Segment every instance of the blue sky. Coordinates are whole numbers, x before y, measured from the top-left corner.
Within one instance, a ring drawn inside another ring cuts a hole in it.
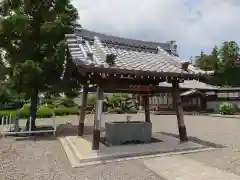
[[[240,4],[239,0],[72,0],[73,3],[79,11],[80,17],[80,22],[84,28],[109,34],[144,40],[162,42],[171,40],[175,40],[177,43],[180,56],[187,58],[198,55],[202,49],[203,50],[208,53],[214,45],[219,45],[222,41],[233,40],[240,42]]]

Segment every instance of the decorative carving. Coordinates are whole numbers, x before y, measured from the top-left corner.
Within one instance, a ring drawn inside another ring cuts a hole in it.
[[[132,84],[131,86],[130,84],[128,88],[131,90],[138,91],[150,91],[151,89],[151,85],[136,85]]]

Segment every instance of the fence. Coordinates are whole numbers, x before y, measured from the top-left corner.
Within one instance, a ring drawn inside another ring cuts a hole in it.
[[[34,132],[31,128],[32,124],[32,118],[30,117],[29,123],[29,127],[28,129],[24,128],[21,129],[21,131],[19,131],[20,129],[19,120],[19,116],[17,116],[13,119],[11,115],[0,118],[0,133],[3,137],[6,135],[10,135],[25,134],[29,134],[46,133],[53,133],[53,134],[55,137],[56,129],[55,115],[53,112],[52,121],[52,125],[51,123],[52,129],[46,130],[34,130]]]

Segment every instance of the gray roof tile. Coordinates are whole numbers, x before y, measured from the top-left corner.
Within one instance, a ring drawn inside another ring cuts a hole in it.
[[[156,49],[158,46],[165,50],[169,50],[170,48],[170,44],[168,43],[162,43],[145,41],[132,39],[120,37],[112,36],[101,33],[78,28],[77,30],[76,28],[75,34],[82,37],[87,40],[92,41],[93,41],[95,36],[99,37],[103,43],[112,44],[110,43],[117,44],[120,46],[124,46],[127,45],[129,46],[146,48],[151,49],[156,51]]]
[[[195,80],[185,80],[184,82],[179,84],[180,88],[187,89],[205,90],[216,90],[220,88],[218,86],[214,86],[209,84],[206,84],[206,83]],[[167,82],[161,82],[160,84],[159,82],[159,87],[172,87],[172,84]]]
[[[75,34],[66,34],[66,41],[68,45],[70,53],[74,62],[79,65],[92,65],[95,67],[99,67],[99,66],[107,68],[124,69],[129,70],[158,72],[173,73],[183,73],[192,74],[199,73],[194,68],[188,70],[190,71],[184,71],[182,68],[182,63],[183,61],[179,58],[168,53],[170,45],[163,43],[148,42],[117,37],[113,36],[109,36],[102,34],[82,29],[76,31]],[[106,59],[108,54],[112,54],[116,55],[115,62],[113,66],[107,64]]]

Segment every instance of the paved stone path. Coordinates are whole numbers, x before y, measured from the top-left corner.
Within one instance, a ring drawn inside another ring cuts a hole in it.
[[[148,168],[157,174],[168,180],[240,180],[240,177],[234,174],[227,172],[221,170],[204,164],[190,159],[182,156],[167,156],[155,159],[145,160],[144,163]]]

